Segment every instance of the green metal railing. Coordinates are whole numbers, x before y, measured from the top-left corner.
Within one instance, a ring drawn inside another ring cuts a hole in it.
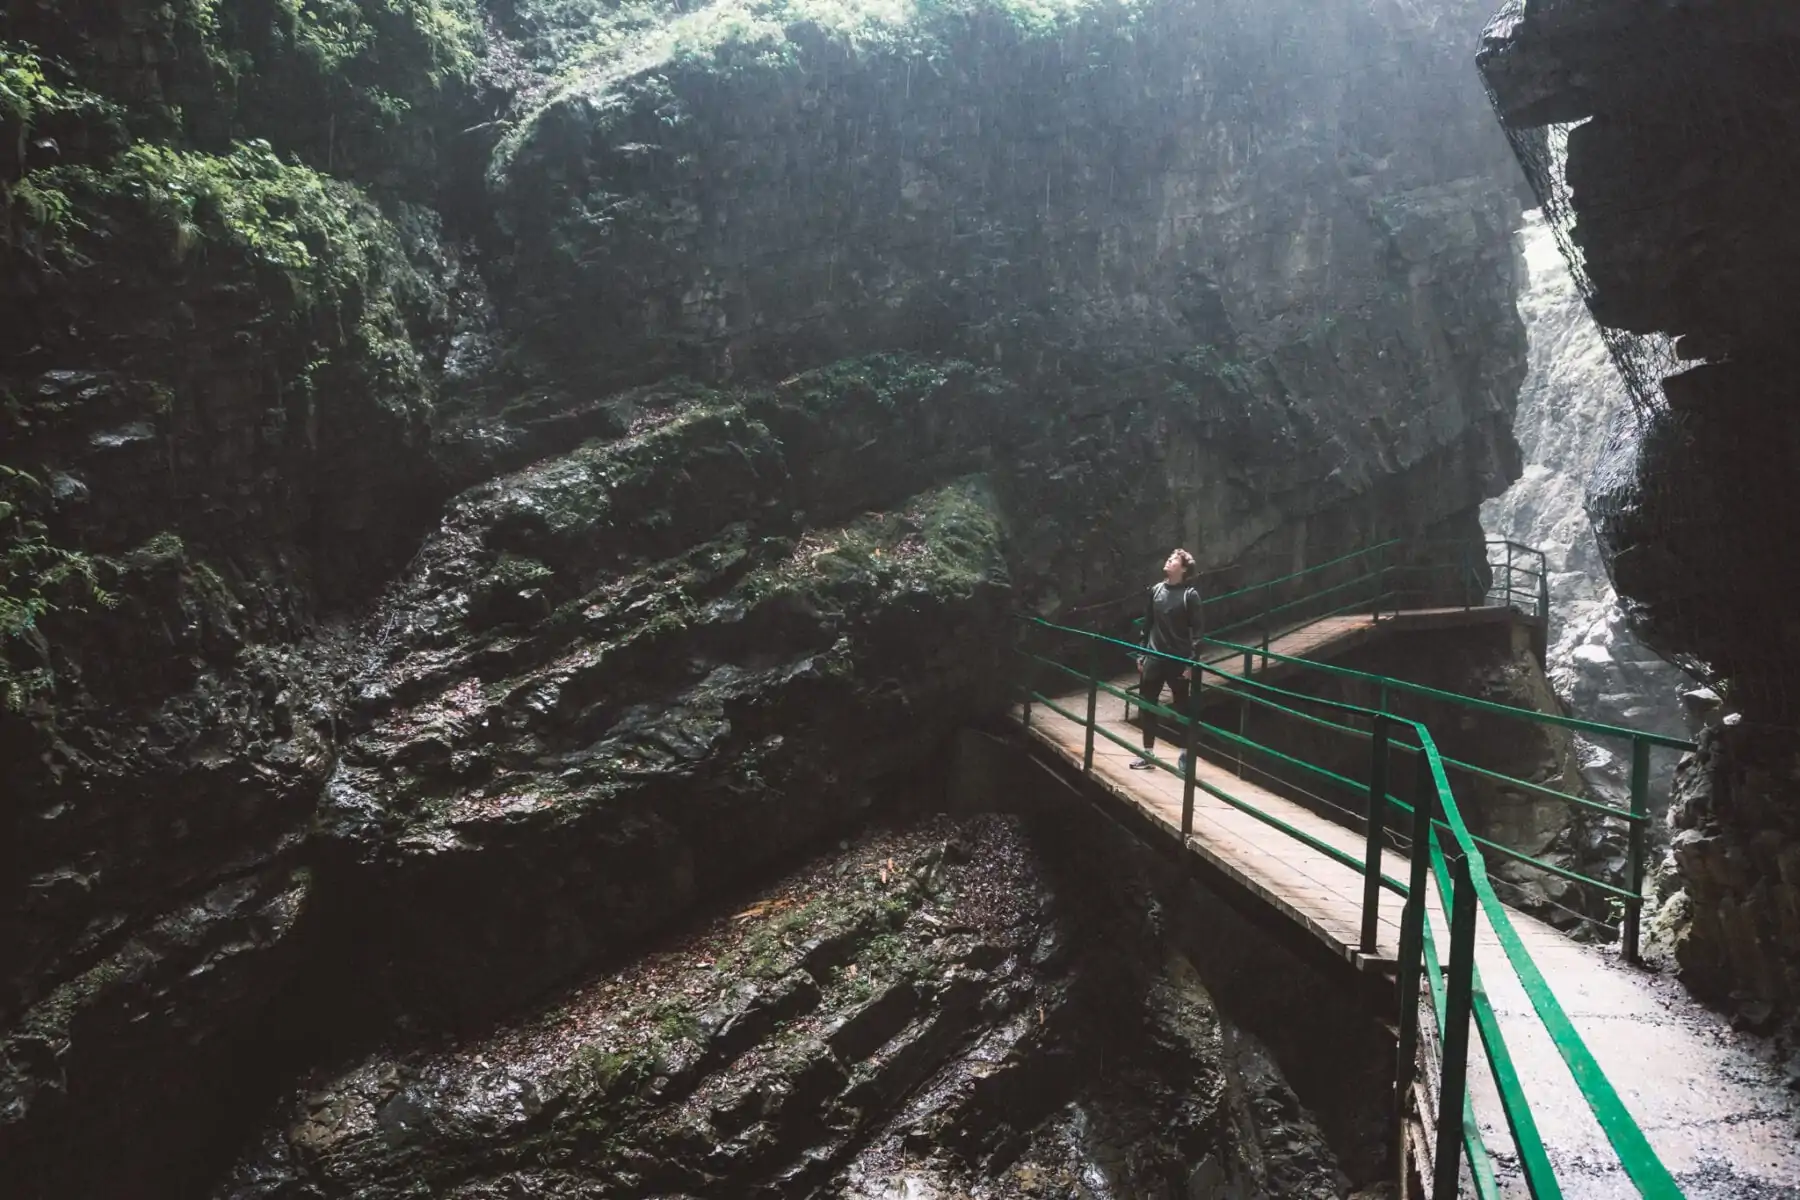
[[[1467,776],[1482,777],[1626,824],[1627,876],[1621,887],[1482,839],[1487,847],[1510,858],[1596,890],[1622,902],[1621,953],[1630,961],[1639,961],[1644,884],[1647,870],[1651,750],[1693,751],[1696,744],[1685,739],[1502,704],[1402,680],[1327,663],[1262,651],[1247,645],[1203,637],[1205,642],[1245,658],[1246,669],[1254,656],[1265,663],[1290,665],[1305,673],[1361,682],[1377,695],[1376,709],[1386,713],[1391,695],[1411,695],[1495,717],[1568,730],[1593,739],[1627,743],[1630,747],[1629,808],[1622,809],[1576,794],[1449,757],[1442,759],[1447,767]]]
[[[1023,720],[1028,727],[1035,703],[1084,728],[1083,771],[1092,772],[1096,737],[1103,737],[1136,754],[1144,752],[1099,722],[1098,697],[1103,691],[1177,724],[1185,752],[1179,767],[1151,755],[1154,764],[1182,778],[1181,836],[1192,836],[1195,794],[1198,789],[1363,875],[1359,946],[1364,954],[1376,953],[1381,891],[1404,897],[1397,962],[1399,1044],[1396,1068],[1396,1117],[1402,1120],[1415,1081],[1422,986],[1438,1027],[1441,1046],[1439,1092],[1440,1119],[1435,1134],[1433,1200],[1456,1197],[1461,1163],[1466,1160],[1482,1200],[1498,1197],[1497,1181],[1466,1090],[1472,1024],[1492,1076],[1523,1175],[1534,1200],[1563,1195],[1474,959],[1477,927],[1484,919],[1627,1174],[1643,1195],[1661,1200],[1682,1195],[1623,1104],[1523,945],[1489,879],[1481,850],[1501,848],[1470,833],[1449,782],[1450,767],[1424,723],[1373,708],[1305,695],[1224,671],[1213,663],[1182,659],[1114,638],[1028,616],[1027,627],[1042,634],[1079,640],[1084,667],[1021,648],[1031,666],[1082,681],[1086,714],[1073,713],[1028,679],[1023,689]],[[1199,753],[1221,747],[1308,771],[1361,793],[1366,844],[1361,859],[1196,775]],[[1315,726],[1324,725],[1366,738],[1370,747],[1366,780],[1355,780],[1203,720],[1206,695],[1221,686],[1240,700]],[[1104,679],[1104,667],[1119,651],[1164,659],[1195,671],[1186,712],[1142,699]],[[1391,809],[1405,815],[1411,831],[1406,882],[1395,880],[1381,870]],[[1442,966],[1427,909],[1428,879],[1435,881],[1442,910],[1448,916],[1449,962]],[[1390,793],[1390,759],[1400,752],[1413,761],[1410,803]],[[1349,720],[1335,721],[1300,711],[1297,705],[1325,709]],[[1250,656],[1249,645],[1221,643]]]
[[[1376,617],[1397,611],[1410,600],[1415,606],[1510,607],[1540,622],[1547,621],[1549,608],[1547,563],[1542,551],[1503,539],[1487,539],[1484,555],[1475,554],[1466,542],[1393,538],[1298,570],[1201,597],[1207,626],[1215,636],[1249,630],[1259,635],[1264,649],[1283,631],[1327,617],[1353,612],[1367,612]]]
[[[1277,653],[1270,648],[1282,631],[1347,611],[1395,614],[1406,599],[1455,599],[1469,609],[1480,605],[1514,608],[1539,621],[1548,621],[1548,569],[1542,551],[1502,539],[1489,539],[1485,546],[1489,578],[1485,584],[1465,544],[1393,539],[1307,568],[1202,599],[1203,606],[1230,603],[1242,597],[1274,597],[1280,588],[1319,581],[1348,566],[1362,569],[1352,580],[1322,586],[1319,591],[1277,603],[1216,629],[1198,640],[1213,651],[1202,656],[1212,664],[1243,658],[1243,675],[1278,664],[1367,685],[1377,710],[1388,713],[1391,696],[1406,695],[1534,724],[1561,728],[1595,740],[1629,746],[1629,808],[1620,808],[1568,791],[1446,756],[1444,765],[1466,777],[1487,779],[1525,793],[1554,800],[1625,826],[1626,878],[1621,886],[1480,838],[1489,850],[1589,889],[1620,904],[1619,936],[1626,959],[1639,961],[1644,884],[1647,871],[1652,750],[1692,751],[1695,745],[1688,740],[1491,702],[1407,681]],[[1357,583],[1366,585],[1362,600],[1321,607]],[[1260,631],[1259,640],[1233,640],[1220,636],[1237,628]],[[1430,576],[1452,579],[1450,588],[1431,586]],[[1428,576],[1425,584],[1394,581]],[[1453,561],[1428,561],[1434,553]],[[1287,614],[1310,613],[1297,622]],[[1426,561],[1392,561],[1408,556]]]

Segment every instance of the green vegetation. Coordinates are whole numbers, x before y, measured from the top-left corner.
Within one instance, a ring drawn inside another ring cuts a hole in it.
[[[408,261],[408,245],[433,243],[430,214],[393,201],[387,214],[357,189],[256,140],[233,143],[216,152],[144,140],[133,143],[125,129],[155,126],[95,93],[111,80],[105,64],[77,57],[80,75],[17,43],[0,43],[0,258],[19,317],[0,333],[8,349],[55,345],[65,362],[128,373],[129,379],[104,390],[111,403],[130,398],[148,418],[171,410],[189,346],[168,334],[168,313],[231,292],[246,299],[228,317],[252,335],[286,390],[408,409],[428,395],[413,336],[442,304],[437,284]],[[43,432],[81,426],[75,394],[45,398],[20,390],[9,393],[0,425],[8,446],[0,472],[0,703],[17,711],[54,684],[55,640],[73,630],[66,617],[110,603],[124,573],[149,550],[117,562],[84,552],[61,537],[30,439]],[[323,64],[336,55],[377,52],[375,44],[317,7],[294,7],[295,16],[350,40],[321,41],[310,53]],[[456,32],[435,15],[444,5],[371,0],[364,7],[398,20],[434,22],[436,43]],[[78,150],[38,167],[20,154],[40,133]],[[229,589],[211,568],[182,561],[181,570],[210,597],[229,599]],[[471,67],[466,44],[459,53],[432,51],[432,78]],[[194,31],[224,37],[206,5],[188,7]],[[104,338],[83,325],[105,312]],[[232,8],[229,19],[244,22],[255,4]]]
[[[72,120],[100,133],[102,142],[123,141],[123,117],[120,108],[85,90],[64,82],[67,73],[45,62],[28,48],[0,41],[0,155],[15,153],[46,126]],[[59,193],[39,187],[29,175],[15,180],[4,159],[0,159],[0,246],[11,246],[18,238],[17,227],[30,228],[59,223],[67,219],[66,203]]]
[[[84,6],[61,0],[40,0],[10,21],[12,35],[66,61],[87,87],[123,107],[114,109],[137,136],[217,151],[234,140],[259,135],[321,170],[388,182],[432,167],[431,139],[417,134],[441,118],[432,110],[446,88],[464,85],[475,73],[481,41],[476,0],[250,0],[226,5],[215,0],[174,0],[136,12],[129,37],[95,31]]]
[[[812,933],[811,926],[823,920],[829,908],[820,900],[760,921],[755,929],[734,955],[730,968],[733,973],[756,979],[774,979],[791,967],[796,955],[794,947],[803,932]]]
[[[1177,363],[1180,373],[1191,378],[1208,380],[1233,393],[1248,394],[1255,390],[1257,379],[1256,368],[1236,358],[1228,357],[1212,346],[1201,346],[1180,356]]]
[[[650,1014],[657,1037],[669,1044],[686,1041],[698,1044],[702,1039],[698,1018],[690,1005],[680,999],[664,999],[656,1003]]]
[[[979,375],[978,369],[958,359],[937,360],[896,353],[878,353],[843,360],[806,372],[783,387],[783,397],[796,397],[811,411],[822,414],[842,404],[846,396],[860,389],[872,393],[885,409],[916,402],[958,378]]]
[[[31,501],[44,490],[42,482],[25,472],[0,464],[0,709],[22,711],[34,696],[54,685],[49,644],[40,625],[46,614],[114,604],[114,597],[102,586],[102,575],[113,570],[110,561],[53,544],[42,521],[31,515]]]
[[[465,84],[474,73],[480,41],[476,4],[471,0],[266,0],[221,11],[220,51],[230,63],[239,98],[233,129],[255,129],[324,171],[386,181],[400,167],[424,170],[431,166],[430,139],[417,136],[439,118],[431,110],[446,88]]]
[[[242,258],[294,306],[304,310],[320,302],[338,304],[360,293],[371,274],[371,262],[392,239],[378,212],[353,189],[302,166],[281,162],[265,141],[235,145],[227,155],[212,155],[145,144],[130,147],[105,168],[80,166],[37,171],[27,178],[38,193],[58,197],[41,223],[45,232],[60,236],[65,255],[85,256],[78,239],[107,225],[149,238],[172,267],[222,249]]]

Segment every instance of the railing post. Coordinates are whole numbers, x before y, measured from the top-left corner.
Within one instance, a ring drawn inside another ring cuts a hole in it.
[[[1095,732],[1097,721],[1098,675],[1100,668],[1099,643],[1090,641],[1088,645],[1087,662],[1087,696],[1083,772],[1092,773],[1095,745]]]
[[[1622,932],[1622,951],[1626,960],[1635,963],[1640,961],[1640,932],[1646,857],[1650,745],[1643,737],[1635,737],[1632,744],[1632,762],[1630,780],[1630,809],[1632,816],[1628,833],[1628,874],[1627,885],[1631,895],[1626,901]]]
[[[1265,586],[1265,606],[1262,625],[1262,648],[1263,670],[1267,670],[1273,612],[1273,582]]]
[[[1378,622],[1380,614],[1380,604],[1382,593],[1382,587],[1385,577],[1385,547],[1378,544],[1374,550],[1375,568],[1373,572],[1373,581],[1371,603],[1371,620]]]
[[[1189,723],[1187,730],[1185,760],[1183,770],[1182,835],[1184,842],[1192,835],[1194,807],[1195,777],[1202,707],[1203,669],[1197,664],[1193,667],[1188,706]]]
[[[1506,573],[1504,587],[1504,607],[1510,608],[1512,604],[1513,552],[1513,544],[1509,540],[1506,544],[1506,562],[1505,567]]]
[[[1473,573],[1468,548],[1464,547],[1459,550],[1460,576],[1460,589],[1464,594],[1464,606],[1465,611],[1472,608],[1471,584]]]
[[[1247,692],[1238,697],[1238,779],[1244,778],[1244,742],[1246,738],[1244,727],[1249,719],[1249,696]]]
[[[1433,821],[1436,815],[1437,795],[1427,756],[1421,745],[1418,753],[1413,795],[1414,806],[1411,863],[1408,892],[1401,923],[1397,1005],[1399,1028],[1396,1067],[1396,1128],[1404,1132],[1406,1125],[1406,1107],[1416,1072],[1419,991],[1423,969],[1423,930],[1426,912],[1426,894],[1430,857],[1430,839],[1435,836]]]
[[[1023,685],[1023,697],[1022,726],[1026,731],[1030,729],[1033,688],[1033,676],[1035,672],[1035,665],[1024,645],[1026,639],[1021,637],[1015,645],[1022,659]]]
[[[1433,1200],[1454,1200],[1458,1197],[1472,1002],[1472,986],[1477,900],[1473,887],[1468,857],[1458,854],[1450,862],[1453,880],[1450,920],[1450,957],[1446,990],[1445,1021],[1442,1029],[1441,1068],[1434,1163]]]
[[[1372,752],[1369,777],[1363,906],[1359,948],[1364,955],[1374,955],[1378,949],[1379,907],[1381,892],[1381,862],[1385,830],[1389,724],[1387,717],[1378,715],[1373,720]]]

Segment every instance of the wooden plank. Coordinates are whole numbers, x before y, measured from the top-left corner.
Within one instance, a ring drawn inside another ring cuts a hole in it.
[[[1347,962],[1359,963],[1362,875],[1197,787],[1193,835],[1187,848],[1262,901],[1311,933]],[[1135,771],[1129,765],[1136,755],[1103,738],[1096,739],[1093,781],[1117,801],[1134,806],[1174,838],[1180,837],[1182,780],[1166,770]],[[1295,827],[1326,844],[1360,859],[1364,849],[1360,836],[1201,757],[1196,763],[1196,778]],[[1081,725],[1039,706],[1033,708],[1030,736],[1077,769],[1082,760],[1086,733]],[[1400,899],[1383,892],[1376,960],[1397,958]],[[1142,734],[1119,716],[1119,704],[1101,705],[1100,726],[1135,743]],[[1077,713],[1085,709],[1085,692],[1058,699],[1059,704]]]

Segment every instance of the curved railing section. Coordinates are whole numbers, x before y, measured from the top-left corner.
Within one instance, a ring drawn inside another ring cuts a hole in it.
[[[1172,722],[1184,731],[1181,766],[1156,757],[1155,765],[1183,779],[1182,838],[1192,837],[1195,791],[1205,792],[1363,875],[1360,950],[1375,954],[1382,890],[1404,896],[1398,970],[1400,1043],[1395,1095],[1402,1106],[1411,1098],[1416,1068],[1421,988],[1441,1040],[1439,1112],[1460,1113],[1460,1119],[1437,1122],[1432,1195],[1440,1200],[1456,1196],[1461,1162],[1468,1162],[1479,1197],[1499,1196],[1492,1165],[1467,1095],[1471,1027],[1497,1090],[1520,1169],[1535,1200],[1563,1195],[1474,960],[1477,928],[1485,921],[1626,1173],[1643,1195],[1661,1200],[1681,1195],[1529,954],[1492,886],[1482,851],[1504,849],[1470,833],[1450,782],[1451,771],[1468,767],[1444,758],[1425,723],[1368,706],[1311,696],[1231,673],[1208,661],[1181,659],[1123,639],[1025,616],[1035,636],[1075,639],[1077,654],[1060,656],[1020,647],[1031,669],[1022,687],[1026,725],[1033,705],[1042,705],[1085,729],[1083,769],[1091,772],[1097,736],[1143,753],[1097,720],[1098,698],[1104,693]],[[1286,765],[1361,795],[1366,850],[1360,859],[1196,775],[1195,758],[1207,751]],[[1365,739],[1369,746],[1367,777],[1361,781],[1204,720],[1208,693],[1222,687],[1247,704],[1314,727],[1327,726]],[[1153,703],[1105,678],[1105,667],[1121,653],[1166,659],[1196,671],[1186,712]],[[1074,678],[1086,689],[1086,714],[1071,712],[1039,686],[1039,671]],[[1382,872],[1383,853],[1406,827],[1407,879],[1403,882]],[[1390,791],[1391,760],[1398,756],[1413,762],[1405,799]],[[1434,930],[1425,901],[1433,881],[1448,928]],[[1557,717],[1552,722],[1640,737],[1636,732]],[[1476,700],[1477,705],[1527,719],[1552,717]],[[1214,640],[1235,653],[1263,653],[1248,644]],[[1448,937],[1448,965],[1437,953],[1438,938]],[[1302,706],[1331,713],[1337,720],[1302,711]],[[1393,687],[1414,687],[1397,680],[1378,680]],[[1324,666],[1294,659],[1307,669]]]
[[[1624,955],[1638,960],[1646,872],[1653,750],[1685,752],[1695,748],[1688,740],[1493,702],[1412,682],[1275,652],[1271,646],[1284,632],[1342,613],[1365,612],[1375,619],[1427,606],[1511,608],[1545,625],[1549,606],[1547,565],[1543,551],[1504,539],[1487,539],[1484,560],[1464,542],[1392,539],[1317,564],[1202,598],[1208,633],[1199,639],[1204,661],[1217,665],[1242,656],[1244,677],[1256,666],[1287,665],[1315,675],[1364,685],[1373,709],[1389,713],[1393,697],[1407,696],[1521,722],[1559,728],[1620,751],[1629,761],[1628,807],[1604,803],[1576,791],[1511,775],[1465,759],[1444,756],[1445,767],[1467,780],[1482,779],[1578,810],[1624,829],[1626,867],[1623,881],[1603,879],[1487,839],[1479,839],[1492,852],[1577,885],[1611,902]],[[1219,626],[1211,617],[1249,599],[1259,601],[1254,611]],[[1367,738],[1369,731],[1344,728],[1346,734]],[[1317,589],[1295,596],[1290,592],[1303,586]],[[1339,776],[1335,786],[1352,784]]]

